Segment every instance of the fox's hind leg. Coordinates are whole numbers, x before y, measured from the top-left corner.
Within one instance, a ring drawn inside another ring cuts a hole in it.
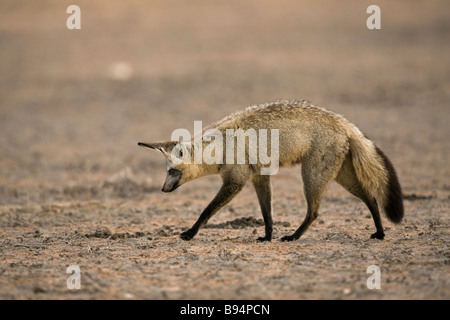
[[[270,175],[255,175],[252,181],[257,195],[264,221],[265,225],[265,237],[259,237],[256,241],[271,241],[272,237],[273,226],[272,215],[272,192],[271,188]]]
[[[318,212],[321,200],[324,193],[329,184],[337,175],[341,166],[348,148],[343,147],[341,148],[337,145],[333,145],[335,146],[321,147],[329,150],[320,149],[318,150],[305,160],[302,165],[302,175],[304,187],[304,193],[307,204],[307,213],[305,219],[295,233],[289,236],[285,236],[281,238],[281,241],[291,241],[299,239],[306,231],[318,216]]]
[[[376,228],[376,233],[372,234],[370,238],[384,239],[384,232],[382,224],[379,210],[377,202],[375,198],[371,197],[363,187],[357,178],[356,174],[354,170],[351,157],[351,153],[349,153],[346,158],[336,178],[336,181],[352,194],[363,201],[369,209],[372,215]]]

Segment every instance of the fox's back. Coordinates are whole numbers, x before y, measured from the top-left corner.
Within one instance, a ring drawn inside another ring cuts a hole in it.
[[[346,128],[351,124],[342,116],[334,113],[323,108],[312,105],[309,101],[304,100],[298,101],[292,101],[283,100],[260,105],[251,106],[241,111],[232,114],[212,124],[204,129],[216,128],[224,132],[227,129],[240,129],[244,130],[253,129],[257,131],[261,129],[274,130],[279,130],[279,161],[281,166],[294,164],[302,162],[305,155],[309,153],[310,149],[319,147],[323,148],[344,143],[347,139]]]

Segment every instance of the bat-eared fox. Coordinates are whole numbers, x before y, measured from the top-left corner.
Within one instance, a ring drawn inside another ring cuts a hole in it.
[[[254,186],[265,224],[265,236],[257,239],[259,241],[269,241],[273,238],[271,174],[263,174],[263,169],[269,166],[268,162],[255,158],[262,153],[255,152],[257,148],[268,147],[269,153],[277,155],[277,166],[292,166],[300,163],[308,214],[300,226],[292,235],[282,237],[281,241],[292,241],[300,238],[318,216],[321,199],[330,182],[335,180],[353,195],[362,200],[370,210],[377,230],[370,238],[384,239],[384,234],[378,204],[383,209],[390,221],[400,223],[404,214],[401,188],[393,165],[384,153],[355,126],[342,116],[313,105],[307,101],[282,101],[252,106],[242,111],[234,113],[208,126],[193,138],[188,140],[147,143],[139,142],[138,145],[161,151],[167,157],[167,175],[162,191],[170,192],[187,182],[200,177],[213,174],[220,174],[224,183],[218,193],[202,213],[197,221],[191,228],[180,235],[183,240],[191,240],[206,222],[243,189],[244,185],[250,180]],[[252,138],[259,129],[259,144]],[[244,137],[244,147],[239,146],[239,136]],[[268,135],[267,130],[274,131],[277,135]],[[239,150],[244,159],[239,159]]]

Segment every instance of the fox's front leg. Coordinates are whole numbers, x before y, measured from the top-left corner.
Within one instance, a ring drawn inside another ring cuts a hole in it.
[[[273,226],[272,215],[272,191],[270,179],[270,175],[259,175],[254,177],[252,181],[257,195],[264,221],[265,225],[265,237],[259,237],[256,241],[271,241],[272,237]]]
[[[205,225],[210,218],[232,199],[235,195],[241,191],[245,184],[246,183],[238,183],[224,182],[224,183],[218,193],[202,213],[196,223],[188,230],[180,234],[181,239],[186,240],[191,240],[198,232],[201,227]]]

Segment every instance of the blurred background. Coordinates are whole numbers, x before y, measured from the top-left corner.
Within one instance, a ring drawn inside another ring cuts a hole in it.
[[[174,128],[185,128],[193,132],[193,120],[202,120],[204,124],[250,105],[281,99],[304,99],[342,114],[355,123],[388,154],[398,169],[400,178],[407,192],[448,193],[450,173],[449,165],[450,41],[449,1],[375,1],[381,9],[381,30],[368,30],[366,9],[374,1],[263,1],[259,0],[229,1],[52,0],[0,0],[0,204],[18,204],[99,196],[108,182],[113,185],[111,196],[132,197],[159,190],[165,173],[164,159],[159,155],[137,147],[137,141],[168,140]],[[81,30],[68,30],[66,8],[74,3],[81,8]],[[127,192],[115,185],[115,181],[127,181]]]

